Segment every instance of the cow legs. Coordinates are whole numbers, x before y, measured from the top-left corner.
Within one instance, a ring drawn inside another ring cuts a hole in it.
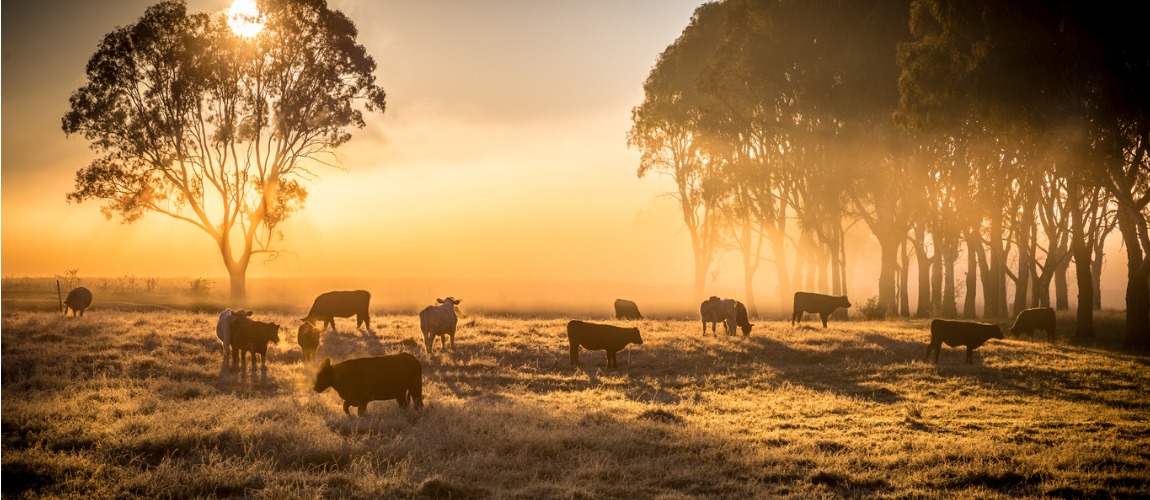
[[[358,405],[357,410],[358,408],[358,415],[359,417],[363,417],[366,411],[367,403],[368,402],[363,402]]]
[[[607,367],[613,367],[617,368],[617,361],[616,357],[617,351],[606,350],[607,363]]]
[[[705,336],[706,330],[706,319],[702,320],[702,335]]]
[[[823,327],[827,329],[827,322],[829,313],[826,313],[820,312],[820,318],[822,322]]]
[[[966,364],[974,364],[972,363],[973,357],[973,348],[969,346],[967,346],[966,353]]]
[[[454,353],[455,349],[455,336],[453,332],[450,336],[451,338],[451,349]],[[446,343],[446,338],[445,341]]]
[[[345,400],[343,403],[343,409],[345,413],[345,414],[350,415],[350,411],[349,411],[351,404],[349,401]]]
[[[923,360],[929,362],[931,353],[933,350],[935,353],[935,361],[937,364],[939,355],[941,348],[941,343],[937,343],[932,342],[928,346],[925,359]]]
[[[575,343],[570,343],[570,360],[572,366],[579,366],[578,352],[579,354],[579,346]]]

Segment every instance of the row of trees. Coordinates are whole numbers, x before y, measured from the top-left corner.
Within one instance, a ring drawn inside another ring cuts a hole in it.
[[[743,257],[747,304],[755,305],[752,281],[762,262],[773,262],[782,309],[803,278],[827,284],[832,294],[846,293],[846,231],[856,223],[866,228],[881,248],[878,306],[885,311],[910,315],[910,269],[917,267],[917,315],[974,316],[980,290],[985,317],[1004,317],[1027,306],[1051,305],[1051,292],[1073,264],[1078,293],[1077,336],[1092,337],[1103,243],[1115,227],[1121,232],[1128,258],[1127,345],[1150,349],[1150,240],[1146,218],[1150,195],[1150,43],[1139,37],[1138,14],[1125,4],[1078,1],[943,1],[728,0],[701,5],[680,37],[661,54],[644,85],[645,101],[634,109],[628,143],[642,151],[639,176],[661,171],[672,178],[695,255],[695,295],[702,298],[706,275],[722,247],[738,248]],[[1055,296],[1055,306],[1068,303],[1065,292]]]

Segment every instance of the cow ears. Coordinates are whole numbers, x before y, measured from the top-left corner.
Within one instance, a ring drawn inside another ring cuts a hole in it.
[[[444,299],[438,298],[437,297],[436,302],[440,304],[444,303]]]
[[[322,370],[330,368],[332,364],[330,356],[323,361],[323,362],[320,367],[320,370]]]

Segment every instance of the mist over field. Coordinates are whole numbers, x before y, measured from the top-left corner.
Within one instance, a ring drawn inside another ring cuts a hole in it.
[[[2,495],[6,498],[1069,498],[1150,497],[1150,49],[1139,4],[1074,0],[858,0],[699,0],[536,2],[428,0],[16,0],[3,3],[2,176],[0,206],[0,388],[2,392]]]

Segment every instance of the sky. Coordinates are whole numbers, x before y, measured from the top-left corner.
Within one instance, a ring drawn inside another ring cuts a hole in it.
[[[367,125],[340,149],[340,169],[318,169],[304,209],[283,224],[282,256],[272,261],[254,259],[248,278],[341,278],[352,287],[359,278],[635,284],[689,296],[694,259],[676,200],[664,194],[674,188],[671,179],[657,173],[637,178],[640,152],[626,145],[631,109],[643,102],[642,84],[660,53],[680,35],[701,0],[479,1],[375,1],[329,0],[329,7],[344,11],[359,29],[359,40],[377,62],[376,80],[387,92],[387,112],[367,115]],[[60,124],[71,94],[85,83],[84,66],[106,33],[136,21],[155,0],[21,0],[2,2],[0,205],[0,275],[7,277],[51,277],[75,268],[81,277],[159,277],[215,279],[225,288],[227,273],[211,238],[190,225],[155,213],[129,226],[101,215],[99,202],[67,203],[76,172],[96,157],[81,137],[65,137]],[[848,293],[858,304],[877,294],[876,242],[861,230],[848,243]],[[741,259],[736,251],[721,256],[708,279],[705,293],[743,298]],[[754,284],[760,307],[776,306],[773,272],[759,270]],[[190,11],[221,12],[232,0],[188,0]],[[1103,304],[1120,307],[1121,290],[1104,282]],[[1124,262],[1109,262],[1104,280],[1119,284]]]
[[[377,62],[377,81],[388,93],[387,111],[367,116],[368,122],[341,150],[341,169],[320,170],[304,209],[284,225],[283,257],[251,265],[248,276],[465,278],[470,279],[589,280],[656,283],[691,283],[691,248],[673,199],[660,195],[673,187],[668,177],[636,177],[640,152],[625,145],[631,109],[643,101],[642,84],[660,52],[680,34],[700,0],[539,2],[535,1],[373,1],[329,0],[329,7],[344,11],[360,29],[359,40]],[[79,268],[81,276],[227,277],[211,239],[194,227],[154,213],[131,225],[103,218],[97,201],[70,205],[64,196],[74,188],[74,174],[96,156],[81,137],[66,137],[60,129],[70,94],[85,83],[84,66],[105,33],[138,20],[152,0],[100,1],[27,0],[3,3],[2,29],[2,259],[3,276],[49,276]],[[225,11],[230,0],[188,0],[189,11]]]

